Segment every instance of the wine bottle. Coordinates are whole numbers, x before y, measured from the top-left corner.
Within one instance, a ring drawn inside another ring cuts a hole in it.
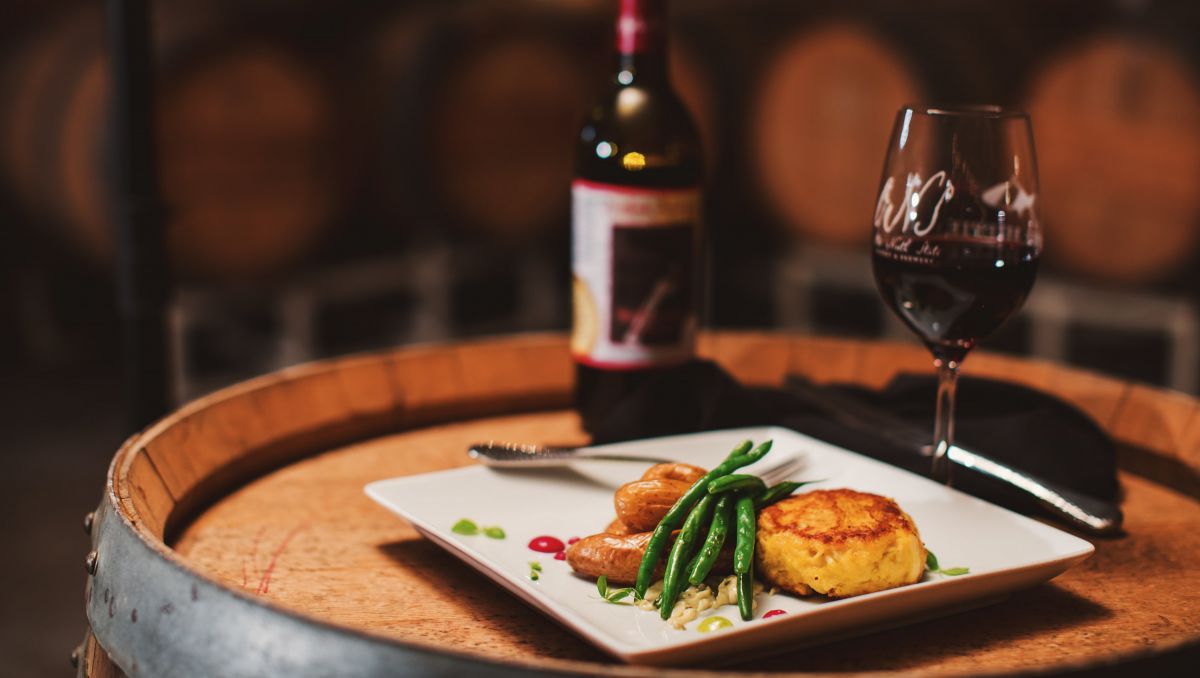
[[[573,325],[570,350],[576,365],[576,401],[585,429],[591,431],[620,401],[646,381],[688,361],[694,352],[701,283],[701,150],[694,123],[668,81],[665,0],[620,0],[616,32],[616,61],[611,83],[579,132],[572,195]]]

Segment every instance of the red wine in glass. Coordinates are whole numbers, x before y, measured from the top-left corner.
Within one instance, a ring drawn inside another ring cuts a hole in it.
[[[873,266],[876,282],[885,302],[898,317],[923,340],[937,358],[960,363],[980,339],[990,334],[1021,306],[1032,288],[1038,268],[1038,251],[1025,243],[1000,243],[990,240],[934,238],[921,242],[925,252],[937,252],[936,256],[913,256],[878,248],[873,253]]]
[[[931,476],[949,485],[954,437],[954,410],[956,383],[962,362],[978,341],[991,333],[1025,302],[1036,276],[1042,240],[1038,214],[1038,182],[1032,130],[1028,114],[989,106],[941,107],[905,106],[898,112],[889,144],[872,224],[874,276],[886,304],[931,350],[938,376],[937,404],[931,458]]]

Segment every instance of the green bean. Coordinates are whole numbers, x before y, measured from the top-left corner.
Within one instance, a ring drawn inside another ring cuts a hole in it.
[[[715,506],[713,517],[707,537],[699,550],[688,567],[688,580],[691,585],[700,585],[710,572],[722,548],[734,517],[735,495],[727,493],[719,497]]]
[[[687,517],[674,543],[667,559],[660,602],[660,615],[664,620],[669,618],[675,602],[683,587],[685,565],[691,555],[692,547],[703,523],[707,520],[716,498],[710,496],[704,496],[695,506]]]
[[[748,457],[752,457],[753,461],[757,461],[766,455],[771,449],[773,444],[773,440],[767,440],[756,447],[747,454]],[[743,464],[734,468],[738,468],[748,464]]]
[[[755,500],[755,509],[764,509],[797,490],[800,485],[804,485],[803,482],[795,482],[787,480],[777,485],[772,485]]]
[[[744,455],[750,452],[753,445],[752,441],[746,440],[734,447],[723,461],[727,461],[735,457]]]
[[[743,573],[738,573],[737,579],[738,606],[741,618],[746,621],[750,621],[753,617],[754,591],[754,581],[753,568],[751,564],[750,569]]]
[[[736,503],[736,532],[737,536],[733,558],[734,570],[739,575],[748,572],[751,568],[754,556],[756,533],[756,514],[754,504],[754,495],[749,493],[739,493]]]
[[[821,481],[806,481],[802,482],[788,481],[784,481],[771,487],[756,499],[756,508],[760,510],[790,495],[797,489],[802,486]]]
[[[785,481],[769,487],[766,491],[759,495],[755,502],[756,508],[760,510],[780,500],[793,492],[805,483],[790,481]]]
[[[665,548],[671,532],[682,522],[691,509],[701,497],[706,495],[708,482],[761,459],[770,449],[772,441],[767,441],[745,454],[731,454],[728,458],[696,482],[668,511],[656,527],[648,543],[640,564],[635,584],[635,589],[639,598],[644,596],[651,583],[656,568]],[[751,445],[750,441],[745,441],[735,448],[734,452],[738,452]]]
[[[746,474],[731,474],[714,480],[708,483],[708,494],[714,494],[723,493],[735,490],[749,490],[756,494],[767,490],[763,481],[757,476]]]
[[[734,552],[734,570],[737,575],[738,605],[742,619],[748,621],[753,617],[753,566],[756,534],[756,513],[754,504],[755,498],[753,494],[746,492],[738,493],[735,511],[737,523],[737,539]]]

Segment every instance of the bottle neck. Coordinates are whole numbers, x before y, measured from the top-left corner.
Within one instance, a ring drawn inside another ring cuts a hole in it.
[[[626,85],[636,81],[661,81],[667,78],[666,0],[621,0],[616,27],[616,36],[618,83]]]

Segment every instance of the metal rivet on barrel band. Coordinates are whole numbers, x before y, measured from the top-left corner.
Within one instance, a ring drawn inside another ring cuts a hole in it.
[[[96,551],[92,551],[87,554],[85,561],[86,569],[89,575],[95,575],[98,567],[98,554]]]
[[[72,651],[70,655],[70,660],[72,667],[78,667],[80,661],[82,646],[76,646]]]
[[[93,511],[87,513],[84,517],[83,521],[83,525],[85,533],[89,535],[91,534],[94,522],[95,516],[95,512]]]

